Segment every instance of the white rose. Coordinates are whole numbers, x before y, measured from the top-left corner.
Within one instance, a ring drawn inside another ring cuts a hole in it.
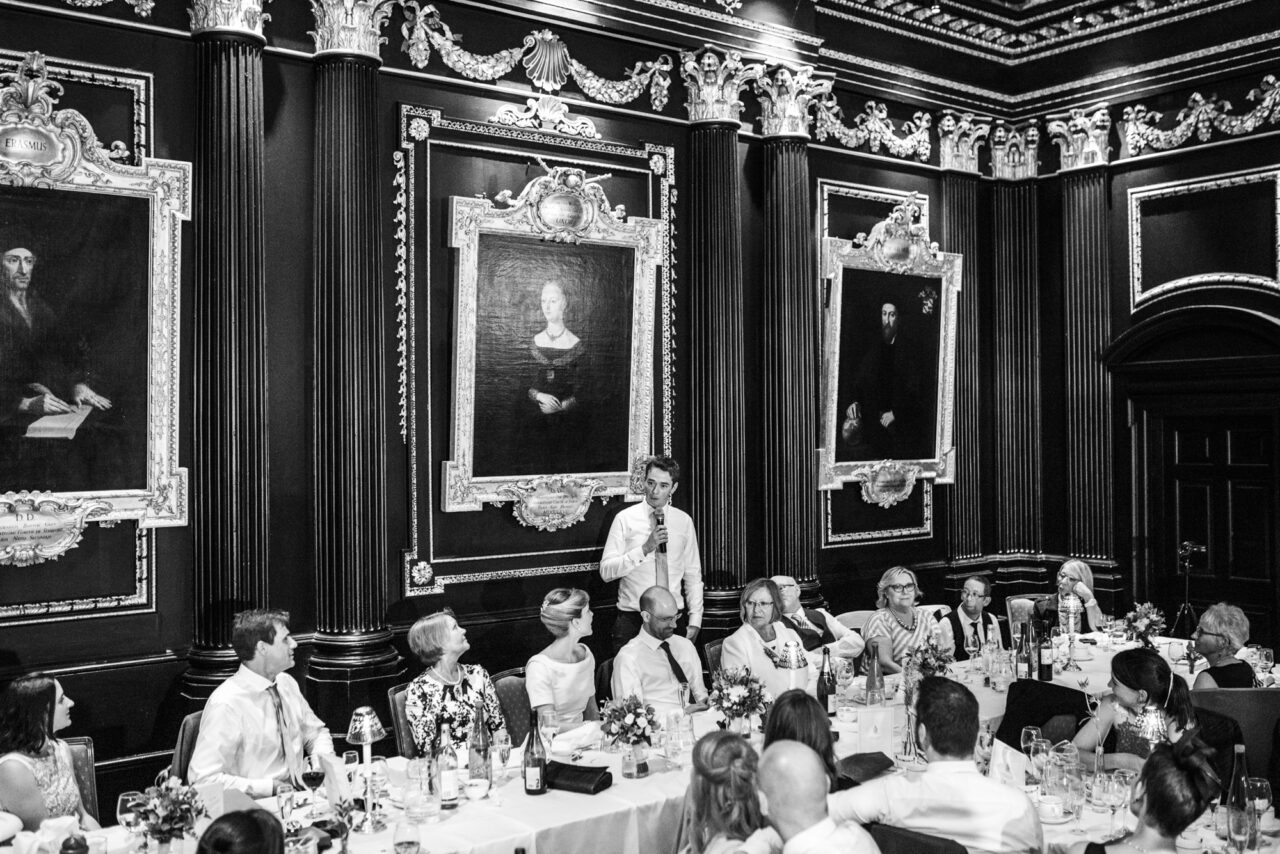
[[[629,726],[634,723],[635,717],[633,713],[628,713],[624,719],[623,723]]]

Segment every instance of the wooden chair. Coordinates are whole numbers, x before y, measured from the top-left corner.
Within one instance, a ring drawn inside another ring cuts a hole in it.
[[[595,678],[597,702],[602,705],[612,698],[612,679],[614,664],[614,659],[610,658],[598,664]]]
[[[412,759],[418,757],[419,753],[410,728],[406,710],[406,698],[407,688],[410,683],[406,682],[392,687],[387,691],[388,703],[391,711],[393,728],[397,749],[401,756]]]
[[[1021,628],[1033,611],[1036,603],[1057,594],[1041,594],[1030,596],[1008,597],[1006,601],[1006,607],[1011,643],[1016,644],[1021,632]]]
[[[1275,743],[1275,728],[1280,716],[1280,688],[1243,688],[1229,689],[1219,688],[1191,691],[1192,704],[1199,710],[1204,709],[1231,717],[1240,725],[1251,773],[1258,775],[1271,764]]]
[[[98,816],[98,803],[93,739],[89,737],[71,737],[64,740],[69,747],[77,785],[85,811],[96,820]]]
[[[723,639],[716,639],[705,644],[704,649],[708,665],[709,672],[713,675],[721,669],[721,656],[723,643]]]
[[[169,771],[169,776],[176,777],[186,783],[189,765],[199,733],[203,712],[197,711],[185,716],[179,728],[173,756]]]
[[[517,667],[499,673],[491,678],[506,722],[506,727],[513,746],[523,745],[529,730],[530,702],[526,687],[525,667]]]
[[[849,629],[855,630],[860,633],[868,620],[875,610],[855,610],[842,613],[836,617],[837,621]]]

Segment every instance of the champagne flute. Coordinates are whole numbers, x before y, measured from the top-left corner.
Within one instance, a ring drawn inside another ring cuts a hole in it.
[[[117,810],[116,814],[119,824],[127,830],[131,835],[140,836],[142,828],[142,818],[135,810],[133,804],[145,799],[143,793],[139,791],[127,791],[120,794],[117,801]],[[145,836],[142,843],[145,848]]]
[[[1228,807],[1227,824],[1228,838],[1235,848],[1237,854],[1244,854],[1248,845],[1253,823],[1251,814],[1252,806],[1247,804],[1244,808],[1232,806]]]
[[[1044,778],[1045,771],[1052,748],[1052,744],[1047,739],[1037,738],[1032,742],[1029,753],[1030,762],[1029,769],[1033,782],[1039,784]]]
[[[500,785],[507,781],[507,766],[512,748],[511,739],[508,732],[505,728],[501,728],[492,735],[491,746],[499,764],[494,775],[494,785]]]

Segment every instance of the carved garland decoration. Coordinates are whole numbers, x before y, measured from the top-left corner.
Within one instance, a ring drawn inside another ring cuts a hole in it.
[[[133,8],[135,14],[140,17],[149,17],[155,6],[155,0],[124,0],[127,4]],[[108,5],[114,0],[63,0],[70,6],[77,8],[96,8]]]
[[[817,103],[815,136],[821,142],[832,136],[847,148],[860,148],[866,145],[872,153],[879,153],[882,147],[895,157],[909,158],[914,156],[922,162],[927,162],[931,152],[929,129],[932,125],[932,115],[922,112],[915,112],[912,119],[902,124],[904,134],[900,136],[883,103],[868,100],[863,112],[856,116],[852,126],[843,124],[843,111],[833,95]]]
[[[1199,92],[1191,94],[1186,107],[1179,111],[1175,118],[1176,125],[1166,131],[1158,128],[1164,113],[1149,110],[1142,104],[1124,108],[1124,132],[1127,151],[1130,156],[1141,154],[1145,149],[1168,150],[1186,143],[1194,134],[1200,142],[1209,142],[1214,130],[1229,136],[1238,136],[1252,132],[1267,124],[1280,124],[1280,85],[1274,75],[1266,75],[1259,86],[1248,93],[1247,100],[1257,104],[1250,112],[1240,115],[1231,115],[1232,106],[1229,101],[1219,99],[1214,94],[1207,99]]]

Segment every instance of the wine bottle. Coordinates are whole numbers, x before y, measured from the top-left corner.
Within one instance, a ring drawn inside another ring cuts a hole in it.
[[[1245,745],[1236,743],[1235,748],[1233,769],[1227,796],[1228,820],[1229,835],[1233,842],[1240,836],[1247,836],[1246,848],[1256,848],[1257,813],[1249,793]]]
[[[818,677],[816,689],[816,696],[819,702],[826,710],[829,716],[835,715],[836,695],[836,684],[830,661],[830,650],[824,646],[821,668]]]
[[[442,809],[457,809],[459,797],[458,762],[456,752],[453,743],[449,724],[442,725],[436,759],[439,769],[441,804]]]
[[[477,698],[474,708],[472,731],[468,744],[469,752],[468,777],[472,779],[484,779],[492,784],[492,769],[490,736],[486,724],[482,698]]]
[[[885,688],[882,667],[879,657],[879,639],[870,637],[866,642],[865,653],[866,671],[865,702],[867,706],[883,705],[885,701]]]
[[[1021,631],[1015,651],[1015,664],[1016,670],[1015,677],[1020,680],[1031,678],[1036,671],[1030,667],[1030,621],[1026,621],[1021,627]]]
[[[1039,674],[1038,678],[1042,681],[1049,682],[1053,680],[1053,650],[1052,641],[1046,627],[1042,624],[1039,639]]]
[[[529,795],[539,795],[547,793],[546,778],[546,750],[538,726],[537,710],[533,709],[530,714],[529,734],[526,741],[523,759],[523,775],[525,792]]]

